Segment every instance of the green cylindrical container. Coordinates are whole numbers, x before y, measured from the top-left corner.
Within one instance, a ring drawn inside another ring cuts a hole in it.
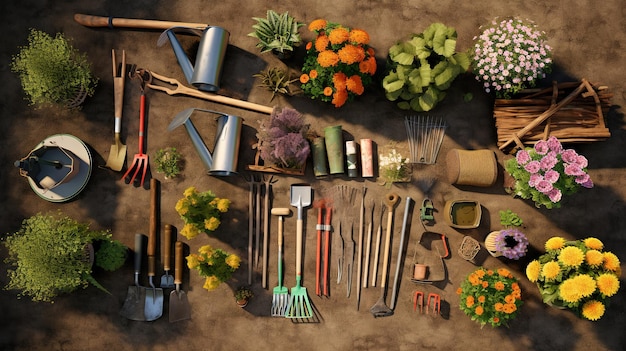
[[[324,129],[325,139],[325,144],[328,158],[330,174],[339,174],[344,173],[344,154],[343,149],[344,147],[342,131],[342,125],[338,125],[336,126],[329,126]]]
[[[328,175],[328,164],[327,155],[324,137],[317,137],[313,139],[313,146],[312,150],[313,160],[313,167],[315,177],[320,177]]]

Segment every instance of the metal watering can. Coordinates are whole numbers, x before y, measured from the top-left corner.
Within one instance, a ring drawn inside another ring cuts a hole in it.
[[[184,125],[198,154],[202,162],[207,169],[209,175],[218,176],[229,176],[237,173],[237,166],[241,132],[243,119],[240,117],[210,110],[195,108],[189,108],[177,114],[168,127],[169,132],[182,125]],[[217,114],[217,131],[213,150],[213,154],[210,153],[190,118],[194,111],[202,111]]]
[[[203,29],[183,27],[173,27],[168,29],[162,33],[157,42],[157,46],[161,46],[169,39],[178,62],[182,69],[187,81],[198,89],[203,91],[214,92],[218,91],[220,79],[224,58],[228,44],[229,36],[229,32],[223,28],[215,26],[209,26]],[[196,56],[195,67],[192,64],[174,33],[180,31],[186,32],[200,36],[201,38]]]

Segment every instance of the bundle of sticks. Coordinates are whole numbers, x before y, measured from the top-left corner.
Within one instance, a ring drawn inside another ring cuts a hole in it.
[[[532,145],[538,141],[553,136],[566,143],[601,141],[610,137],[610,132],[605,123],[604,117],[610,108],[612,95],[606,86],[599,86],[589,83],[585,78],[580,82],[553,83],[552,88],[527,90],[521,93],[519,98],[511,99],[496,99],[494,110],[495,123],[497,130],[497,144],[501,150],[512,148],[509,152],[514,152],[517,148]]]

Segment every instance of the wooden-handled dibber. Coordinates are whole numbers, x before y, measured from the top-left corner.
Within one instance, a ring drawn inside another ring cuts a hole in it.
[[[80,14],[74,14],[74,20],[80,24],[89,27],[102,27],[117,28],[121,27],[126,28],[154,29],[165,30],[174,27],[205,28],[210,25],[204,23],[180,22],[157,20],[134,19],[126,18],[121,18]]]

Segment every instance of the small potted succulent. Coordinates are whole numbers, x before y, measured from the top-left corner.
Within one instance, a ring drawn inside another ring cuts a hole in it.
[[[394,45],[389,49],[388,72],[382,83],[387,99],[391,101],[398,101],[397,106],[402,110],[430,111],[444,98],[447,90],[456,77],[468,70],[470,66],[470,59],[466,52],[456,52],[457,33],[454,28],[448,27],[441,23],[433,23],[424,31]]]
[[[86,97],[94,94],[98,79],[93,74],[86,54],[73,47],[71,41],[62,33],[57,33],[54,37],[42,31],[31,29],[28,39],[28,45],[21,47],[19,53],[12,58],[10,69],[19,75],[23,89],[31,105],[36,105],[40,107],[45,104],[55,104],[73,108],[79,107]]]
[[[157,172],[164,174],[166,179],[176,177],[181,171],[181,167],[182,155],[178,152],[176,148],[172,147],[168,147],[166,148],[158,150],[155,155],[155,163],[157,167]]]
[[[293,54],[295,47],[299,46],[302,41],[298,31],[304,24],[299,22],[287,12],[279,14],[273,10],[268,10],[266,18],[252,17],[257,23],[251,27],[255,30],[247,35],[258,39],[257,47],[261,49],[261,53],[270,51],[279,58],[284,59],[290,58]]]
[[[24,220],[20,229],[3,240],[8,252],[7,263],[14,267],[8,270],[9,282],[5,288],[21,290],[20,296],[28,296],[34,301],[52,302],[58,295],[72,292],[80,288],[85,288],[91,284],[108,293],[106,289],[96,281],[92,275],[94,262],[97,267],[110,271],[121,267],[125,261],[127,248],[111,238],[111,234],[105,230],[91,230],[88,224],[78,222],[66,216],[39,213]]]
[[[303,116],[296,110],[292,108],[286,107],[280,110],[276,107],[268,118],[261,121],[259,130],[257,134],[258,142],[256,146],[258,150],[257,155],[257,164],[247,167],[252,170],[300,175],[304,174],[306,163],[311,151],[308,139],[309,125],[305,123]],[[263,166],[258,166],[258,160],[259,156],[264,162]]]
[[[249,301],[254,295],[253,291],[249,288],[245,286],[241,286],[235,291],[234,295],[237,305],[242,308],[246,307],[249,302]]]

